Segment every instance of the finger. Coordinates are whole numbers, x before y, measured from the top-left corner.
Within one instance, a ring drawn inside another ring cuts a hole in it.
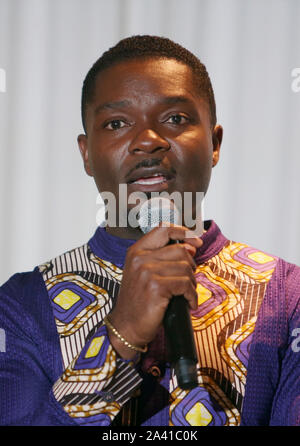
[[[193,246],[184,243],[180,244],[169,245],[152,251],[151,255],[151,259],[159,261],[168,261],[166,260],[175,261],[187,261],[194,269],[197,266],[193,257],[194,257],[196,250]],[[149,254],[149,250],[144,250],[142,255],[148,258]]]
[[[195,247],[196,249],[202,247],[203,241],[198,237],[186,237],[188,229],[187,227],[170,224],[170,226],[163,226],[161,225],[153,229],[134,244],[139,248],[152,250],[166,246],[171,240],[185,241],[190,245]]]
[[[161,286],[165,286],[168,291],[169,300],[176,295],[183,295],[188,302],[189,306],[192,310],[196,310],[198,307],[197,303],[198,299],[196,289],[194,285],[189,278],[185,276],[184,277],[170,276],[168,277],[161,277],[160,280]]]
[[[190,264],[186,261],[160,261],[159,263],[155,262],[144,266],[144,270],[141,268],[140,274],[148,275],[148,280],[151,280],[152,277],[168,277],[188,278],[193,284],[196,288],[197,284],[193,269]]]

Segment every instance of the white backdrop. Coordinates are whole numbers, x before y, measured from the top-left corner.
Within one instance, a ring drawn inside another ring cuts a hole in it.
[[[0,0],[0,73],[7,75],[0,77],[0,145],[1,153],[0,176],[0,234],[1,250],[0,283],[16,272],[30,270],[37,264],[87,241],[96,229],[97,191],[92,178],[87,177],[83,169],[76,138],[82,131],[80,116],[80,98],[83,79],[89,68],[103,52],[122,38],[134,34],[151,34],[169,37],[191,50],[205,63],[212,79],[216,95],[218,122],[225,127],[220,164],[214,169],[210,189],[205,202],[205,218],[214,218],[228,238],[247,243],[300,265],[300,229],[299,186],[300,146],[299,142],[300,104],[300,81],[292,77],[292,71],[300,65],[300,0],[40,0]]]

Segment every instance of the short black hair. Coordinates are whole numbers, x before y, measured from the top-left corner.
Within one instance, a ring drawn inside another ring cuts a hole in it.
[[[114,47],[108,50],[96,61],[88,72],[83,83],[81,103],[81,114],[84,131],[86,132],[86,111],[87,105],[93,101],[95,89],[95,85],[98,74],[105,69],[119,62],[127,60],[132,60],[140,58],[163,58],[174,59],[189,66],[193,71],[200,96],[207,100],[210,109],[211,125],[213,128],[216,123],[216,108],[214,94],[209,75],[204,64],[192,53],[180,45],[167,38],[148,35],[137,35],[120,40]]]

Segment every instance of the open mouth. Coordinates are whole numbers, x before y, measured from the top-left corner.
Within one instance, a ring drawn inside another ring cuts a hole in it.
[[[131,184],[150,185],[154,185],[167,182],[167,178],[163,175],[158,173],[153,175],[149,177],[142,177],[137,179],[133,181],[131,181]]]
[[[163,165],[157,166],[158,165],[150,167],[142,167],[135,169],[128,174],[125,178],[127,183],[133,191],[138,191],[147,192],[158,191],[158,192],[167,190],[170,188],[170,184],[174,181],[176,177],[176,173],[175,169],[171,167],[167,168]]]

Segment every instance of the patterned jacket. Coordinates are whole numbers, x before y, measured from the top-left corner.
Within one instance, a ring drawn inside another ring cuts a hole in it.
[[[137,356],[133,362],[121,359],[110,344],[103,318],[109,313],[117,298],[127,249],[134,241],[110,236],[103,227],[98,229],[88,243],[59,256],[27,273],[16,274],[0,288],[0,328],[5,335],[5,347],[0,354],[0,423],[24,425],[151,425],[155,426],[252,425],[296,425],[300,423],[300,268],[274,256],[242,244],[227,240],[214,222],[205,222],[207,232],[202,236],[203,246],[195,253],[198,307],[191,315],[198,356],[198,387],[186,392],[178,387],[176,377],[168,362],[163,330],[159,332],[146,353]]]

